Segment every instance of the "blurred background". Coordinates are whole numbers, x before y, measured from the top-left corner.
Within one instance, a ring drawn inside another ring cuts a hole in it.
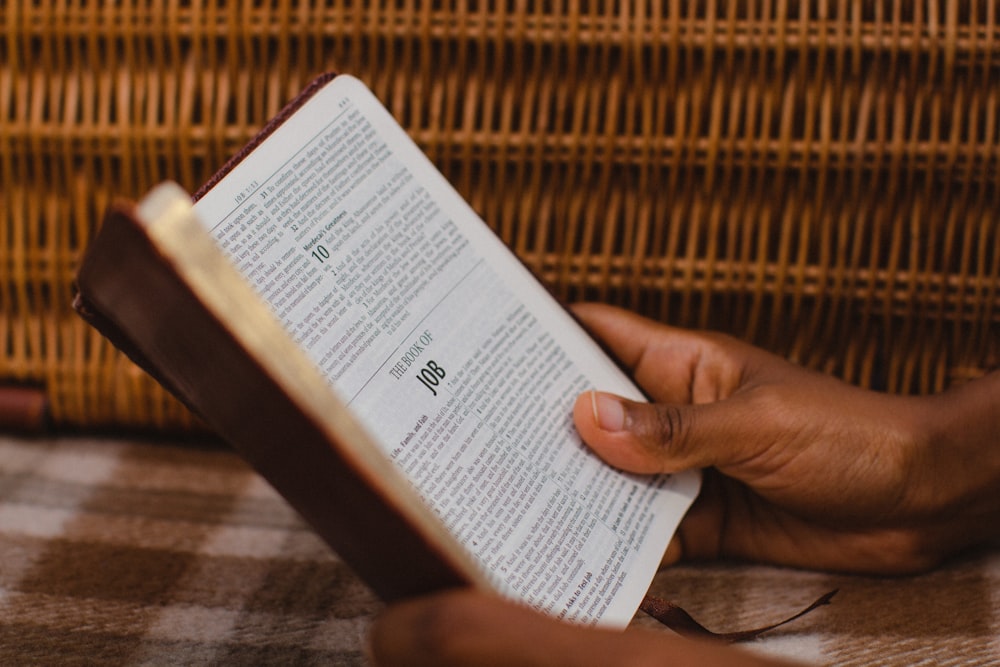
[[[73,273],[110,200],[139,197],[155,183],[169,178],[194,191],[313,77],[324,70],[350,73],[365,81],[476,210],[561,299],[610,301],[674,324],[725,330],[809,366],[865,386],[896,392],[931,392],[982,374],[1000,362],[1000,32],[996,2],[621,0],[346,1],[60,0],[47,3],[9,0],[0,4],[0,388],[44,406],[55,428],[199,430],[198,422],[72,313]]]

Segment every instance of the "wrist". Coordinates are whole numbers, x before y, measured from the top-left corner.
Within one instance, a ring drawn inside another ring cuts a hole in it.
[[[928,399],[928,409],[921,412],[923,427],[926,431],[930,482],[935,489],[938,518],[950,526],[964,547],[1000,537],[1000,373],[994,373]]]

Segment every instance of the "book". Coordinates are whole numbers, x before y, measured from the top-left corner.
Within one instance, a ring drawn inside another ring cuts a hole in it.
[[[642,392],[457,193],[363,83],[347,75],[320,76],[192,198],[176,184],[160,184],[138,203],[113,204],[78,270],[76,308],[82,315],[191,408],[253,465],[380,597],[391,600],[459,585],[493,590],[563,620],[616,627],[626,626],[640,604],[669,540],[700,487],[698,473],[636,477],[611,468],[589,451],[572,426],[571,408],[577,395],[594,387],[642,400]]]

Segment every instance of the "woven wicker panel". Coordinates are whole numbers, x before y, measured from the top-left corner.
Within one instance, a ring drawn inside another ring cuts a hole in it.
[[[996,2],[809,1],[517,2],[214,2],[153,0],[0,2],[0,299],[0,380],[43,386],[58,425],[190,427],[189,415],[70,313],[72,272],[110,197],[138,195],[167,177],[194,189],[310,79],[324,69],[350,72],[367,82],[448,177],[533,269],[564,298],[612,301],[676,324],[725,330],[858,384],[902,392],[927,392],[978,375],[997,364],[1000,347],[1000,31]]]

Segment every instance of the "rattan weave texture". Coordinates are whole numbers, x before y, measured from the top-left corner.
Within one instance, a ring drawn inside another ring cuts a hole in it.
[[[318,71],[348,71],[368,83],[446,175],[535,272],[566,300],[595,299],[618,303],[672,323],[727,331],[858,384],[900,392],[930,392],[984,373],[1000,361],[1000,13],[993,1],[760,0],[564,1],[378,2],[144,0],[35,2],[7,0],[0,7],[0,381],[44,386],[55,423],[66,427],[123,426],[188,428],[192,417],[71,314],[72,275],[110,197],[135,196],[165,178],[194,190]]]

